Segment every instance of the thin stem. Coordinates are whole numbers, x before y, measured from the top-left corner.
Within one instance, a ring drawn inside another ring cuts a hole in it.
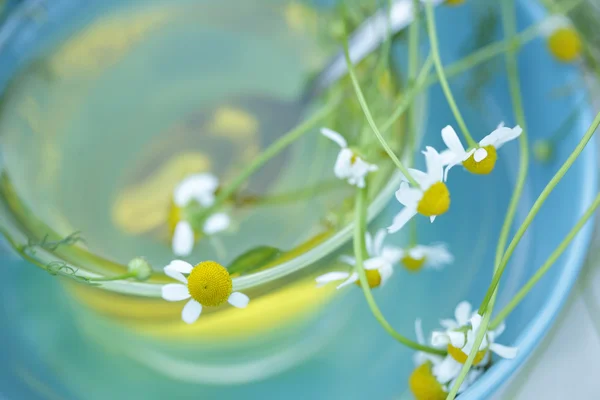
[[[519,172],[517,180],[501,230],[496,249],[494,264],[494,274],[498,271],[505,249],[509,234],[526,181],[529,161],[529,148],[527,136],[527,129],[521,93],[516,54],[517,49],[513,45],[505,55],[505,61],[507,73],[509,80],[509,89],[516,121],[524,131],[519,138],[520,152]],[[450,400],[454,398],[467,375],[482,342],[488,330],[488,326],[496,299],[497,290],[494,290],[489,302],[487,311],[484,315],[472,348],[448,396]],[[516,36],[516,26],[514,4],[512,0],[503,0],[502,5],[503,28],[508,41],[512,42]]]
[[[544,189],[537,199],[509,245],[506,252],[503,257],[498,271],[495,273],[491,284],[482,303],[483,310],[479,312],[485,312],[485,306],[489,301],[493,292],[497,286],[500,279],[508,262],[520,240],[545,201],[549,195],[560,181],[581,153],[595,132],[600,123],[600,111],[594,119],[591,125],[574,150],[565,162]]]
[[[375,76],[377,76],[385,67],[389,59],[390,54],[391,42],[391,36],[392,32],[391,27],[391,12],[393,4],[392,0],[388,0],[387,5],[386,36],[382,48],[379,61],[375,69]]]
[[[287,147],[307,133],[332,112],[335,110],[339,103],[339,97],[328,103],[310,118],[289,131],[273,143],[256,158],[227,186],[217,195],[213,204],[209,207],[202,210],[197,214],[190,217],[195,221],[202,221],[215,210],[220,206],[244,184],[247,179],[271,159]]]
[[[469,147],[476,147],[477,143],[471,136],[460,112],[450,88],[444,70],[440,56],[434,15],[432,2],[426,0],[425,8],[428,33],[431,47],[431,51],[434,61],[439,80],[448,103],[463,134],[468,143]]]
[[[490,329],[492,330],[498,327],[522,300],[542,277],[547,273],[550,268],[563,253],[586,223],[594,214],[600,203],[600,193],[598,193],[592,203],[568,234],[559,245],[552,253],[544,263],[521,289],[517,293],[511,300],[498,314],[490,324]]]
[[[418,11],[420,7],[420,3],[419,0],[413,0],[412,4],[413,12],[413,21],[409,27],[408,38],[408,53],[409,57],[408,66],[408,72],[409,86],[412,90],[415,87],[419,63],[419,41],[420,15]],[[412,165],[415,151],[416,141],[416,110],[414,98],[410,103],[407,118],[407,129],[409,137],[409,141],[408,145],[409,151],[409,165]]]
[[[361,286],[366,300],[375,318],[390,335],[399,342],[413,349],[433,354],[442,355],[447,354],[442,350],[433,348],[420,344],[405,337],[396,331],[388,322],[382,314],[375,301],[371,292],[363,265],[365,254],[366,213],[367,206],[366,201],[367,190],[364,188],[357,191],[355,206],[355,222],[353,242],[356,264],[356,270],[359,276]]]
[[[396,156],[380,132],[373,118],[358,82],[350,56],[349,51],[347,38],[345,38],[343,45],[348,71],[358,100],[367,121],[384,149],[390,158],[406,178],[412,186],[419,187],[419,185],[416,181],[410,174],[407,169]]]

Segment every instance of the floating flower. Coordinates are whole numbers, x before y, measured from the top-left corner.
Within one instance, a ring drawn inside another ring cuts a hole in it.
[[[447,179],[448,172],[454,166],[462,163],[463,167],[470,172],[476,174],[489,174],[494,168],[497,158],[497,150],[507,142],[515,139],[521,135],[522,131],[521,127],[517,125],[513,128],[508,128],[500,124],[495,130],[485,137],[479,143],[479,147],[471,149],[467,151],[463,146],[455,130],[449,125],[442,129],[442,138],[448,149],[441,153],[443,164],[447,166],[444,173],[444,178]]]
[[[445,400],[450,389],[454,384],[460,372],[460,368],[451,370],[444,370],[443,367],[446,359],[451,358],[450,354],[445,357],[424,352],[416,352],[414,359],[416,368],[409,378],[409,386],[413,394],[417,400]],[[461,393],[473,383],[483,372],[483,368],[472,368],[457,393]],[[435,346],[431,343],[428,344],[425,340],[420,320],[415,320],[415,329],[418,343],[440,349],[446,346]]]
[[[444,213],[449,209],[450,203],[450,194],[446,185],[443,179],[443,166],[442,159],[436,150],[431,147],[427,147],[423,153],[425,156],[427,169],[427,173],[414,169],[409,169],[409,172],[419,185],[417,188],[410,187],[407,178],[404,177],[399,189],[396,193],[396,199],[406,207],[395,216],[392,225],[388,228],[388,232],[391,233],[398,231],[413,217],[418,213],[429,217],[432,223],[436,216]]]
[[[568,19],[564,16],[555,15],[545,20],[541,28],[542,33],[546,38],[549,51],[556,59],[562,62],[571,62],[579,58],[581,55],[583,47],[582,41],[578,33]]]
[[[432,336],[432,343],[435,345],[446,345],[448,353],[452,360],[446,362],[448,368],[456,368],[460,369],[460,365],[465,363],[470,352],[473,347],[481,322],[482,317],[475,312],[471,313],[471,305],[467,302],[461,302],[457,307],[455,313],[456,320],[442,320],[441,324],[446,330],[442,332],[434,332]],[[504,323],[495,330],[486,332],[472,365],[487,364],[490,360],[490,351],[504,358],[514,358],[517,353],[517,348],[509,347],[495,343],[496,338],[501,335],[505,328]]]
[[[412,272],[419,271],[422,267],[439,270],[444,267],[444,265],[452,263],[454,259],[452,255],[448,250],[446,244],[441,243],[428,246],[422,245],[418,245],[402,250],[401,257],[401,261],[406,268],[407,269]]]
[[[367,232],[365,236],[367,251],[370,258],[365,260],[363,264],[369,285],[372,288],[383,286],[393,273],[393,265],[399,261],[402,251],[397,248],[383,245],[386,235],[385,230],[379,230],[376,234],[374,238]],[[358,273],[356,272],[333,271],[320,276],[316,278],[317,286],[322,286],[330,282],[344,280],[337,288],[339,289],[352,283],[360,284]],[[348,256],[341,256],[340,261],[350,265],[355,266],[356,262],[355,258]]]
[[[362,188],[365,186],[365,178],[367,174],[378,170],[377,165],[371,164],[365,161],[351,149],[348,146],[346,141],[342,135],[328,128],[321,128],[321,134],[330,139],[339,145],[341,149],[338,155],[334,168],[334,174],[340,179],[345,180],[350,184]]]
[[[237,308],[244,308],[248,305],[249,297],[239,292],[232,292],[232,280],[226,268],[213,261],[207,261],[201,262],[194,267],[190,264],[181,260],[174,260],[163,269],[165,274],[181,282],[181,284],[167,284],[162,287],[162,298],[168,301],[180,301],[189,299],[182,311],[182,320],[189,324],[195,322],[201,314],[203,307],[215,307],[227,302]],[[187,278],[183,274],[190,274]]]
[[[173,206],[169,218],[173,233],[172,240],[172,250],[175,255],[180,256],[188,256],[192,251],[197,234],[190,223],[183,218],[182,211],[190,202],[194,201],[203,207],[209,207],[215,202],[215,192],[219,185],[218,178],[211,174],[205,173],[191,175],[187,177],[178,184],[173,193]],[[231,221],[228,214],[219,212],[211,215],[204,221],[202,228],[202,232],[207,235],[212,235],[225,230],[230,226]]]

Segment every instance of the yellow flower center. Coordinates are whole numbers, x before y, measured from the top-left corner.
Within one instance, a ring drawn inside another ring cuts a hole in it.
[[[427,362],[416,368],[409,377],[409,386],[416,400],[445,400],[448,394],[433,375],[431,369],[431,364]]]
[[[466,160],[462,163],[465,169],[474,174],[489,174],[494,168],[497,158],[497,152],[495,147],[491,145],[482,147],[487,151],[487,155],[484,159],[479,162],[475,161],[474,157],[474,153]]]
[[[381,283],[381,276],[378,270],[365,270],[366,275],[368,283],[370,288],[374,288],[379,286]],[[360,280],[357,280],[356,283],[359,286],[361,286]]]
[[[446,0],[446,4],[454,6],[462,4],[466,1],[464,0]]]
[[[424,216],[434,216],[443,214],[449,209],[450,203],[450,194],[446,185],[442,182],[436,182],[425,191],[417,206],[417,211]]]
[[[582,42],[577,32],[573,28],[567,27],[563,27],[555,30],[548,38],[547,43],[550,52],[557,60],[564,62],[570,62],[576,59],[580,56],[582,49]]]
[[[403,257],[401,261],[408,270],[412,272],[416,272],[420,270],[422,267],[425,261],[425,257],[419,258],[414,258],[408,255],[404,257]]]
[[[468,354],[467,354],[460,349],[449,344],[447,348],[448,354],[459,363],[464,364],[468,358]],[[485,349],[477,352],[472,365],[478,365],[483,359],[486,353]]]
[[[205,261],[196,265],[193,269],[188,278],[188,290],[193,299],[194,299],[204,306],[209,306],[213,307],[222,304],[227,301],[232,291],[232,280],[227,269],[213,261]]]

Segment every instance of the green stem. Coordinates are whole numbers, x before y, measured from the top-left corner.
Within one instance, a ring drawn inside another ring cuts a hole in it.
[[[388,0],[387,5],[386,36],[381,51],[380,58],[376,67],[374,76],[378,76],[385,67],[388,62],[390,54],[391,42],[391,12],[393,4],[392,0]]]
[[[345,38],[343,42],[343,46],[348,70],[357,98],[367,121],[384,149],[390,158],[406,178],[412,186],[419,187],[419,185],[410,174],[407,169],[396,156],[380,132],[374,120],[367,104],[361,89],[350,57],[347,38]]]
[[[409,43],[408,48],[409,61],[408,62],[408,70],[409,88],[414,89],[418,72],[419,62],[419,41],[420,15],[418,12],[420,5],[419,0],[413,0],[412,4],[413,10],[413,21],[409,27],[408,38]],[[409,153],[409,165],[412,165],[415,152],[416,141],[416,108],[413,99],[410,103],[407,118],[407,132],[409,139],[408,143]]]
[[[366,198],[367,194],[366,188],[357,190],[355,206],[355,221],[353,242],[356,264],[356,270],[359,276],[361,286],[366,300],[375,318],[390,335],[399,342],[415,350],[440,355],[446,355],[445,351],[420,344],[405,337],[396,331],[389,323],[382,314],[375,301],[371,292],[363,265],[365,257],[366,210],[367,206]]]
[[[136,275],[137,274],[133,272],[129,272],[124,274],[116,276],[110,277],[100,277],[96,278],[92,277],[87,279],[93,282],[100,282],[113,281],[122,280],[135,277]]]
[[[196,214],[189,217],[192,221],[200,223],[209,215],[215,211],[219,207],[244,184],[246,180],[272,158],[307,133],[332,112],[333,112],[339,103],[339,98],[328,103],[310,118],[286,133],[267,148],[256,158],[237,176],[216,196],[215,201],[210,207],[203,209]]]
[[[547,273],[550,268],[563,253],[586,223],[594,214],[600,203],[600,193],[598,193],[593,202],[588,208],[569,233],[543,264],[529,280],[510,301],[498,314],[490,324],[490,330],[497,328],[523,299],[541,278]]]
[[[503,257],[498,271],[495,273],[491,284],[482,303],[483,310],[479,313],[486,311],[484,305],[488,303],[493,291],[494,291],[511,256],[520,240],[545,201],[549,195],[560,181],[581,153],[593,135],[595,131],[600,124],[600,111],[594,119],[592,123],[572,153],[547,185],[537,199],[509,245],[506,252]]]
[[[448,83],[444,70],[440,56],[434,15],[432,2],[427,1],[425,7],[427,27],[431,48],[431,50],[439,80],[448,103],[463,134],[468,143],[469,147],[476,147],[477,143],[470,134],[456,103]]]
[[[516,54],[517,47],[510,47],[505,56],[506,69],[509,80],[509,89],[516,121],[524,131],[519,138],[520,152],[519,172],[515,186],[501,230],[496,249],[494,264],[494,274],[498,271],[506,246],[511,227],[514,221],[518,205],[525,185],[529,162],[529,148],[527,136],[527,129],[521,93]],[[487,311],[484,315],[472,349],[446,399],[453,400],[467,375],[487,331],[498,290],[494,290],[489,302]],[[516,26],[514,6],[513,0],[503,0],[502,5],[503,28],[508,41],[512,42],[516,36]]]

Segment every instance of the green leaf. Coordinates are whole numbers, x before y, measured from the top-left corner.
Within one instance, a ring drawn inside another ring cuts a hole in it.
[[[239,274],[251,272],[261,268],[282,255],[284,253],[279,249],[268,246],[259,246],[249,250],[236,258],[229,266],[228,270],[230,274]]]

